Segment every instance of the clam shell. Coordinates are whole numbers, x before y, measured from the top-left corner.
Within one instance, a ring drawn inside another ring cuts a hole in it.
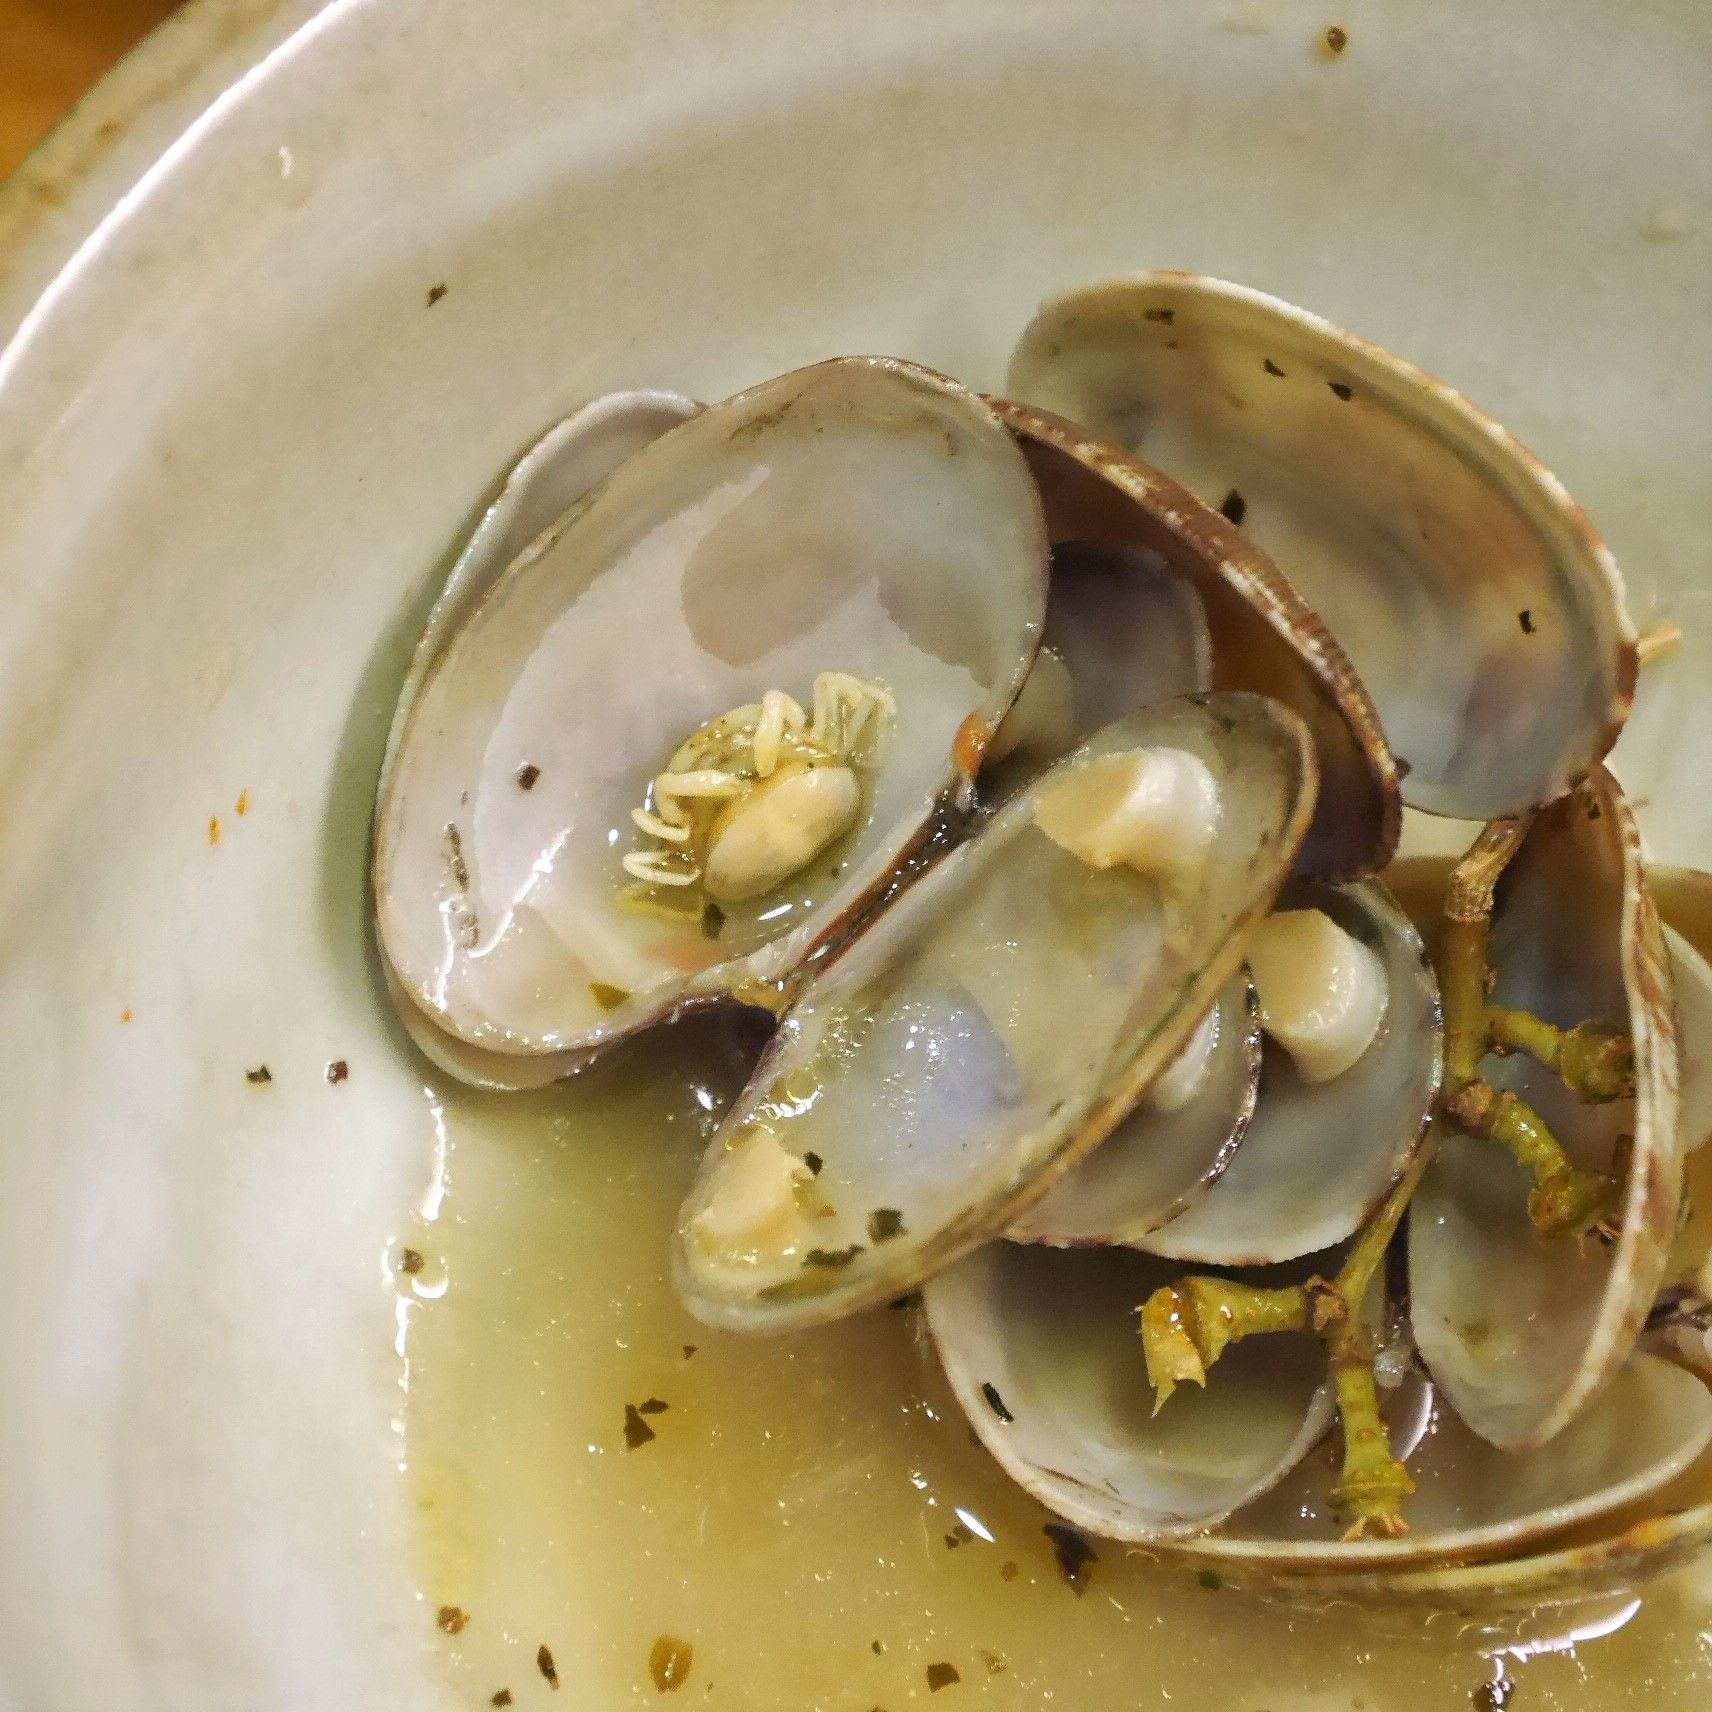
[[[1047,548],[1038,497],[1016,446],[981,400],[946,378],[891,359],[846,358],[780,377],[694,416],[634,453],[457,616],[405,714],[379,807],[374,882],[382,947],[397,979],[438,1030],[495,1053],[525,1057],[588,1053],[693,1003],[714,1001],[747,984],[777,982],[838,939],[930,837],[943,810],[968,803],[981,753],[1028,670],[1044,620]],[[890,751],[855,831],[784,897],[726,911],[721,932],[617,907],[631,809],[680,741],[706,720],[778,686],[804,697],[820,669],[851,671],[887,684],[900,703]],[[520,767],[537,768],[530,790],[517,785]]]
[[[1057,1514],[1098,1535],[1135,1542],[1160,1542],[1197,1536],[1283,1479],[1330,1427],[1334,1414],[1320,1345],[1308,1334],[1255,1337],[1229,1347],[1203,1390],[1184,1387],[1155,1415],[1138,1326],[1137,1307],[1178,1273],[1174,1265],[1124,1248],[1061,1249],[1001,1242],[987,1246],[930,1282],[923,1296],[927,1322],[952,1389],[981,1442],[1014,1480]]]
[[[1389,992],[1386,1015],[1373,1043],[1351,1069],[1327,1082],[1303,1082],[1286,1053],[1268,1041],[1253,1120],[1224,1173],[1179,1216],[1139,1240],[1151,1252],[1187,1261],[1236,1266],[1273,1264],[1333,1246],[1354,1234],[1378,1207],[1425,1137],[1440,1082],[1442,1031],[1437,985],[1418,934],[1382,884],[1371,880],[1341,889],[1298,880],[1287,889],[1280,907],[1322,909],[1349,932],[1376,950],[1384,960]]]
[[[1477,821],[1516,812],[1561,794],[1608,751],[1629,712],[1636,676],[1635,640],[1614,559],[1560,482],[1502,428],[1445,384],[1319,317],[1255,290],[1185,273],[1153,272],[1073,291],[1046,304],[1025,333],[1010,365],[1009,393],[1084,423],[1172,472],[1210,504],[1239,494],[1245,533],[1270,556],[1344,645],[1377,705],[1393,750],[1409,764],[1403,796],[1413,806]]]
[[[1648,1502],[1694,1464],[1712,1442],[1712,1391],[1697,1377],[1655,1355],[1635,1354],[1591,1405],[1548,1445],[1521,1451],[1500,1450],[1475,1435],[1417,1374],[1382,1401],[1388,1421],[1407,1420],[1416,1442],[1405,1459],[1419,1487],[1404,1509],[1411,1531],[1399,1539],[1344,1540],[1328,1496],[1338,1477],[1342,1446],[1332,1437],[1261,1499],[1231,1518],[1223,1530],[1187,1546],[1188,1555],[1217,1564],[1252,1564],[1273,1575],[1324,1573],[1349,1578],[1535,1552],[1552,1537],[1592,1526]],[[1216,1390],[1222,1373],[1213,1371],[1207,1390]]]
[[[1667,925],[1663,930],[1671,967],[1678,1021],[1679,1067],[1678,1129],[1686,1152],[1698,1150],[1712,1135],[1712,967],[1683,935]]]
[[[1174,480],[1119,446],[1072,422],[1009,400],[992,401],[1023,446],[1041,491],[1053,542],[1086,541],[1151,551],[1193,584],[1203,603],[1211,636],[1214,687],[1261,692],[1288,705],[1307,722],[1315,742],[1323,782],[1318,815],[1301,854],[1303,870],[1330,881],[1357,877],[1382,867],[1395,850],[1402,820],[1396,769],[1373,703],[1336,638],[1248,537]]]
[[[1611,1378],[1632,1349],[1665,1270],[1681,1193],[1682,1147],[1678,1132],[1676,1029],[1669,962],[1644,873],[1638,829],[1614,780],[1600,767],[1581,789],[1539,813],[1500,884],[1494,910],[1491,953],[1499,1003],[1526,1008],[1563,1027],[1598,1018],[1626,1025],[1635,1040],[1636,1100],[1594,1107],[1575,1101],[1553,1075],[1520,1056],[1486,1061],[1485,1074],[1533,1103],[1577,1165],[1598,1172],[1610,1167],[1621,1132],[1634,1135],[1615,1246],[1540,1237],[1529,1223],[1527,1175],[1506,1153],[1483,1141],[1447,1133],[1410,1209],[1409,1270],[1415,1337],[1423,1359],[1449,1402],[1473,1429],[1499,1447],[1540,1446],[1562,1430]]]
[[[1016,797],[886,910],[802,991],[711,1147],[682,1213],[674,1249],[674,1280],[689,1309],[711,1324],[761,1332],[837,1317],[901,1294],[1006,1227],[1109,1130],[1177,1052],[1239,963],[1246,942],[1283,880],[1313,811],[1315,762],[1304,728],[1289,711],[1260,697],[1229,693],[1164,702],[1107,727]],[[1147,744],[1195,753],[1222,784],[1222,825],[1194,895],[1166,901],[1156,884],[1124,868],[1094,872],[1033,825],[1034,800],[1050,780],[1094,757]],[[693,1222],[722,1193],[734,1158],[759,1124],[789,1153],[820,1160],[813,1249],[790,1258],[784,1277],[706,1264]]]
[[[1056,753],[1020,752],[986,768],[983,793],[999,800],[1082,738],[1134,710],[1180,695],[1211,687],[1212,647],[1205,612],[1193,586],[1152,551],[1110,543],[1065,541],[1053,548],[1043,647],[1054,651],[1064,662],[1073,690],[1072,720],[1063,745]]]
[[[695,400],[664,390],[636,389],[601,396],[555,424],[514,463],[455,560],[417,644],[395,709],[382,767],[379,796],[387,795],[394,758],[422,682],[449,640],[516,557],[631,455],[702,408]],[[383,973],[400,1022],[420,1051],[440,1068],[471,1085],[498,1090],[534,1089],[573,1073],[587,1062],[587,1052],[525,1056],[494,1052],[461,1039],[438,1027],[388,965]]]
[[[1008,1233],[1013,1241],[1068,1245],[1139,1242],[1200,1199],[1232,1164],[1253,1117],[1261,1072],[1261,1041],[1255,992],[1245,970],[1225,985],[1215,1004],[1217,1033],[1202,1086],[1183,1108],[1169,1112],[1155,1110],[1143,1100],[1086,1159],[1060,1180]]]

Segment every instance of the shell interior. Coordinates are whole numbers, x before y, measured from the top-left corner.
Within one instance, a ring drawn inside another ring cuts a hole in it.
[[[1045,506],[1053,542],[1093,542],[1154,553],[1198,591],[1209,626],[1214,687],[1266,693],[1297,711],[1313,734],[1323,782],[1321,809],[1302,852],[1303,871],[1330,880],[1354,878],[1382,867],[1395,849],[1402,819],[1396,768],[1372,702],[1337,640],[1249,538],[1175,480],[1080,425],[1010,401],[993,402],[1026,451]]]
[[[1076,1248],[994,1243],[933,1280],[923,1294],[927,1320],[947,1376],[976,1434],[1013,1479],[1060,1516],[1108,1537],[1141,1542],[1182,1539],[1201,1533],[1283,1479],[1330,1427],[1333,1415],[1319,1343],[1307,1335],[1260,1336],[1231,1346],[1206,1390],[1186,1389],[1156,1415],[1138,1331],[1137,1308],[1176,1273],[1170,1264],[1126,1248]]]
[[[1416,930],[1380,882],[1368,881],[1340,889],[1298,880],[1285,890],[1280,907],[1322,909],[1350,933],[1380,953],[1390,989],[1385,1017],[1373,1043],[1351,1068],[1327,1082],[1306,1083],[1283,1051],[1267,1041],[1254,1117],[1226,1171],[1176,1218],[1140,1240],[1150,1251],[1186,1261],[1232,1266],[1273,1264],[1330,1247],[1353,1235],[1375,1210],[1423,1140],[1440,1082],[1442,1030],[1437,986]]]
[[[1401,1539],[1342,1540],[1327,1495],[1338,1476],[1336,1435],[1260,1500],[1229,1520],[1221,1534],[1196,1543],[1196,1555],[1251,1561],[1299,1570],[1448,1563],[1538,1550],[1550,1537],[1618,1514],[1663,1490],[1712,1445],[1712,1392],[1696,1377],[1657,1356],[1636,1353],[1592,1404],[1546,1447],[1510,1452],[1490,1445],[1469,1429],[1417,1373],[1385,1399],[1388,1416],[1422,1415],[1423,1429],[1407,1463],[1419,1487],[1409,1505],[1410,1532]]]
[[[1281,884],[1313,809],[1313,759],[1302,726],[1286,710],[1257,696],[1217,695],[1169,701],[1108,726],[1007,804],[984,828],[910,888],[804,990],[711,1147],[681,1217],[674,1252],[675,1281],[692,1311],[712,1323],[759,1331],[836,1317],[900,1294],[1005,1226],[1116,1122],[1179,1049],[1240,961],[1244,944]],[[1033,803],[1050,782],[1087,761],[1140,746],[1174,747],[1199,757],[1221,786],[1221,826],[1193,892],[1175,897],[1128,868],[1093,871],[1034,826]],[[816,1159],[810,1232],[780,1252],[777,1266],[732,1265],[703,1251],[696,1222],[729,1202],[745,1153],[763,1132],[796,1159]]]
[[[1014,1241],[1069,1245],[1137,1242],[1201,1198],[1233,1162],[1251,1121],[1260,1081],[1261,1041],[1253,984],[1241,971],[1221,991],[1211,1014],[1214,1035],[1203,1083],[1179,1110],[1158,1111],[1144,1099],[1101,1144],[1036,1203],[1007,1233]]]
[[[422,682],[452,636],[510,564],[539,536],[636,451],[703,408],[695,401],[677,393],[649,389],[613,393],[597,398],[554,425],[514,463],[457,556],[417,644],[396,707],[381,772],[379,795],[386,798],[394,759]],[[519,1090],[541,1086],[574,1072],[588,1060],[586,1051],[525,1056],[488,1050],[447,1032],[423,1009],[388,964],[384,971],[388,991],[405,1032],[431,1061],[466,1083],[497,1090]]]
[[[1152,551],[1108,543],[1067,541],[1053,547],[1044,645],[1063,661],[1073,690],[1070,717],[1060,742],[1046,753],[1035,744],[985,769],[982,791],[1001,799],[1081,738],[1135,710],[1175,696],[1208,689],[1211,683],[1211,643],[1204,610],[1193,586]]]
[[[1663,1275],[1680,1201],[1682,1150],[1677,1131],[1675,1025],[1668,960],[1641,866],[1638,831],[1614,780],[1600,768],[1580,790],[1540,813],[1499,885],[1490,940],[1498,1003],[1527,1009],[1565,1028],[1590,1018],[1626,1024],[1634,1040],[1637,1098],[1588,1106],[1569,1095],[1555,1076],[1518,1054],[1486,1063],[1489,1079],[1532,1103],[1577,1165],[1600,1174],[1614,1167],[1621,1136],[1633,1136],[1614,1242],[1541,1237],[1529,1222],[1527,1174],[1507,1153],[1484,1141],[1447,1133],[1410,1211],[1409,1270],[1415,1338],[1424,1360],[1451,1405],[1474,1430],[1500,1447],[1538,1446],[1560,1431],[1612,1376],[1632,1348]]]
[[[641,448],[506,570],[448,637],[410,709],[380,806],[376,861],[377,916],[385,952],[400,982],[441,1029],[498,1052],[544,1055],[595,1047],[744,981],[776,979],[838,934],[926,836],[940,805],[965,795],[983,747],[1024,678],[1044,624],[1046,547],[1038,497],[1016,446],[976,396],[933,373],[886,359],[843,359],[775,379],[697,415]],[[898,704],[887,761],[872,774],[855,828],[821,860],[775,894],[726,911],[714,932],[698,912],[623,907],[621,856],[640,842],[629,815],[680,743],[707,721],[780,688],[804,701],[823,670],[853,673],[886,686]]]
[[[1614,560],[1558,481],[1493,421],[1444,384],[1322,319],[1258,291],[1192,275],[1156,271],[1071,292],[1043,307],[1011,360],[1008,391],[1117,440],[1176,476],[1212,505],[1224,504],[1344,644],[1376,702],[1394,751],[1408,762],[1405,799],[1434,812],[1480,820],[1521,810],[1559,795],[1606,753],[1625,720],[1636,678],[1634,641]]]

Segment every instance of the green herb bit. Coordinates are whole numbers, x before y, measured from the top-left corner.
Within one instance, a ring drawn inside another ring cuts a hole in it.
[[[843,1249],[831,1250],[812,1248],[804,1255],[803,1264],[804,1268],[836,1269],[848,1266],[864,1251],[864,1245],[852,1244]]]
[[[589,981],[588,988],[590,995],[594,1002],[602,1011],[609,1012],[623,1004],[631,996],[627,990],[607,982],[597,981]]]
[[[876,1244],[893,1239],[905,1233],[905,1227],[902,1212],[894,1208],[877,1208],[870,1214],[867,1223],[867,1231],[870,1241]]]

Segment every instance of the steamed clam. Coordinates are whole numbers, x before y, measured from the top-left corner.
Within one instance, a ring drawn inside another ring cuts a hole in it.
[[[828,1321],[922,1289],[927,1331],[976,1434],[1009,1474],[1067,1522],[1304,1597],[1413,1597],[1453,1606],[1598,1590],[1712,1539],[1706,1508],[1660,1517],[1709,1459],[1712,1389],[1683,1363],[1712,1327],[1712,1290],[1662,1297],[1687,1150],[1712,1130],[1712,975],[1659,925],[1631,813],[1601,762],[1629,707],[1638,656],[1612,561],[1557,482],[1474,408],[1398,360],[1284,304],[1216,282],[1157,274],[1060,298],[1025,333],[1004,399],[892,359],[835,359],[704,408],[666,393],[599,400],[523,464],[466,552],[421,644],[388,752],[375,848],[376,913],[388,984],[414,1038],[453,1073],[498,1086],[544,1082],[693,1005],[758,1005],[777,1019],[771,1040],[711,1144],[670,1241],[675,1287],[706,1323],[756,1333]],[[1404,803],[1489,824],[1449,882],[1438,923],[1411,923],[1385,883]]]
[[[1379,347],[1266,293],[1195,275],[1155,271],[1072,291],[1045,305],[1013,355],[1006,390],[1136,451],[1236,517],[1346,648],[1374,700],[1395,753],[1406,761],[1404,799],[1425,810],[1481,821],[1556,797],[1606,753],[1622,727],[1636,684],[1637,652],[1612,556],[1554,475],[1462,395]]]
[[[909,364],[850,358],[777,379],[686,419],[633,454],[511,561],[447,635],[423,673],[396,738],[377,817],[375,887],[380,942],[391,976],[438,1031],[494,1055],[568,1062],[694,1003],[781,978],[835,939],[930,837],[940,814],[965,804],[980,757],[1031,664],[1045,612],[1046,542],[1038,497],[1011,436],[973,393]]]

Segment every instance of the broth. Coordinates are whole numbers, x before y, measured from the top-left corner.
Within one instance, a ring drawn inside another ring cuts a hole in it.
[[[1042,1527],[1051,1519],[977,1448],[909,1313],[882,1310],[786,1339],[709,1332],[678,1307],[666,1276],[666,1238],[703,1141],[742,1068],[720,1026],[699,1020],[641,1042],[574,1082],[538,1095],[489,1096],[435,1082],[424,1089],[439,1168],[417,1222],[400,1239],[422,1262],[400,1279],[399,1342],[407,1364],[400,1461],[419,1520],[425,1638],[444,1647],[458,1692],[472,1708],[509,1689],[514,1705],[604,1709],[656,1703],[663,1691],[716,1712],[893,1712],[942,1692],[944,1707],[1181,1707],[1187,1712],[1414,1712],[1509,1702],[1513,1712],[1702,1708],[1712,1694],[1712,1567],[1694,1567],[1584,1618],[1579,1636],[1546,1619],[1493,1636],[1426,1613],[1294,1612],[1104,1541],[1072,1585]],[[1712,886],[1692,878],[1660,877],[1665,914],[1703,949],[1712,948]],[[1404,864],[1392,876],[1406,904],[1432,896],[1446,867]],[[1711,1147],[1699,1156],[1697,1203],[1712,1207]],[[557,1702],[536,1657],[545,1645],[566,1699]],[[455,1635],[435,1633],[442,1605],[465,1615]]]

